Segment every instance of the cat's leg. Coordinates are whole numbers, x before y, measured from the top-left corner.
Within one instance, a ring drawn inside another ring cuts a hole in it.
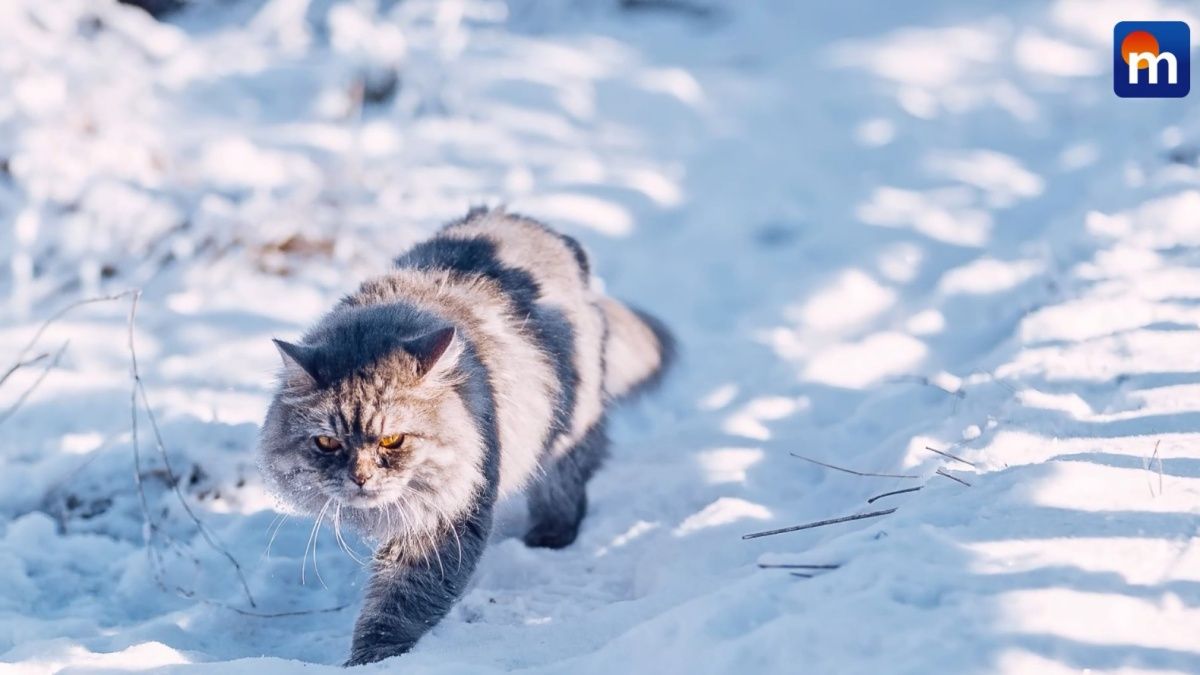
[[[481,499],[471,512],[430,543],[418,536],[385,544],[376,555],[373,575],[367,588],[363,608],[355,626],[351,653],[346,665],[362,665],[408,652],[423,634],[441,620],[461,595],[485,547],[492,524],[493,499]]]
[[[530,528],[524,538],[526,544],[533,547],[562,548],[571,544],[576,538],[582,520],[587,510],[586,484],[606,456],[608,443],[602,418],[568,451],[545,467],[544,475],[528,490]]]

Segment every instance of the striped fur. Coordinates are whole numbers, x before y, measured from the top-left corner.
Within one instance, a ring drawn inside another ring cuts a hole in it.
[[[285,362],[278,392],[264,422],[260,452],[263,473],[278,494],[296,508],[313,513],[331,513],[336,525],[347,521],[380,543],[373,576],[356,629],[350,663],[367,663],[407,651],[460,595],[488,538],[495,501],[525,491],[532,521],[525,539],[530,546],[561,547],[573,542],[586,509],[585,485],[606,455],[605,416],[610,405],[654,384],[669,362],[673,343],[661,323],[597,292],[591,285],[588,259],[577,242],[534,221],[500,211],[474,210],[397,258],[393,271],[365,283],[313,327],[299,344],[278,343]],[[403,433],[402,447],[388,451],[378,439]],[[313,442],[316,436],[335,438],[340,447],[330,452]]]

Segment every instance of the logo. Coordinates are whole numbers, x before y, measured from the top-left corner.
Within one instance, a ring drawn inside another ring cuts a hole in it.
[[[1190,30],[1186,23],[1179,21],[1122,21],[1114,27],[1113,72],[1113,87],[1117,96],[1125,98],[1178,98],[1186,96],[1190,89]]]

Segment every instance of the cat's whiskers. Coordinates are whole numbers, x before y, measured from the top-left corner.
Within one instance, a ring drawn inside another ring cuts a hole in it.
[[[429,543],[429,547],[432,551],[439,568],[440,575],[443,580],[445,579],[445,571],[441,557],[437,539],[436,540],[434,528],[420,528],[419,533],[424,535]],[[429,506],[419,492],[410,492],[410,494],[417,497],[421,506]],[[429,518],[418,518],[418,514],[414,513],[413,516],[419,522],[425,522]],[[427,563],[428,565],[428,558],[426,558]]]
[[[340,502],[336,506],[334,518],[334,529],[335,537],[338,542],[340,547],[346,552],[349,557],[361,566],[365,566],[366,562],[359,558],[351,549],[349,545],[345,540],[340,530],[341,520],[340,516],[342,505]]]
[[[330,498],[322,509],[318,516],[314,531],[313,544],[313,553],[314,571],[323,588],[328,589],[328,587],[323,580],[319,571],[317,546],[318,546],[320,527],[324,518],[333,499]]]
[[[457,559],[456,568],[461,567],[463,551],[458,529],[452,519],[446,513],[442,506],[431,502],[431,506],[437,511],[445,525],[449,528],[455,539],[457,552],[456,553]]]
[[[269,532],[272,528],[285,518],[287,514],[285,513],[278,513],[268,525],[264,532]]]
[[[458,565],[461,566],[462,558],[462,549],[461,540],[458,531],[451,518],[449,518],[443,508],[432,499],[426,497],[418,492],[411,493],[419,498],[426,507],[436,512],[440,519],[449,527],[455,538],[457,550]]]
[[[308,553],[310,546],[313,552],[314,569],[323,586],[325,585],[320,575],[317,560],[317,536],[320,524],[333,498],[328,498],[319,512],[311,530],[310,535],[305,547],[304,555],[302,559],[301,576],[302,585],[306,585],[306,572]]]
[[[415,537],[419,538],[422,532],[410,522],[407,506],[407,502],[398,501],[392,502],[395,506],[399,515],[403,519],[406,534],[405,538],[406,542],[409,541],[409,537]],[[423,560],[427,567],[430,565],[429,550],[418,542],[411,542],[419,549]],[[417,514],[413,513],[413,519],[417,520]]]
[[[385,516],[386,514],[388,536],[389,538],[394,537],[394,532],[391,511],[391,503],[384,504],[382,511]]]
[[[333,529],[335,537],[335,541],[340,549],[347,553],[345,543],[340,532],[340,525],[341,521],[340,517],[342,504],[339,501],[335,506],[333,521]]]
[[[445,571],[441,557],[437,539],[434,535],[434,532],[427,530],[427,538],[429,539],[430,545],[434,552],[436,561],[437,561],[440,575],[443,581],[445,580]]]
[[[285,514],[280,514],[272,524],[274,526],[274,530],[271,535],[265,549],[264,554],[260,559],[270,559],[272,545],[278,535],[281,528],[288,518],[288,514],[284,513]],[[268,525],[268,529],[272,528]]]

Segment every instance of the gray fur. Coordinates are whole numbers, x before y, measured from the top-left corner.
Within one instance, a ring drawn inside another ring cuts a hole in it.
[[[367,663],[404,653],[449,610],[465,588],[486,543],[496,500],[527,487],[532,525],[524,540],[531,546],[559,548],[574,542],[587,507],[586,484],[606,456],[605,411],[612,402],[656,380],[666,364],[671,339],[660,323],[600,294],[588,285],[588,262],[577,242],[533,221],[497,211],[475,210],[399,258],[394,271],[367,282],[316,324],[298,344],[276,341],[286,366],[263,426],[260,453],[264,475],[280,497],[299,510],[315,514],[329,509],[379,543],[372,577],[356,627],[349,664]],[[381,437],[404,435],[400,449],[383,448]],[[315,436],[329,436],[339,444],[334,450],[316,445]]]

